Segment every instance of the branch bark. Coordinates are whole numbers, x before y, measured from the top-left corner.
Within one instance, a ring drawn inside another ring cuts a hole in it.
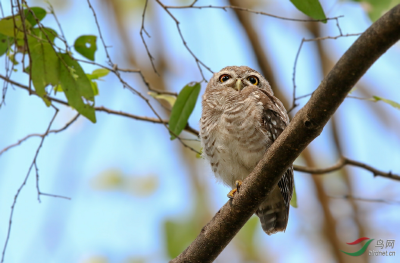
[[[383,16],[362,34],[342,57],[321,83],[308,102],[296,115],[290,124],[277,139],[269,149],[253,171],[244,181],[239,192],[220,209],[210,222],[203,228],[198,236],[187,249],[170,262],[212,262],[226,246],[256,210],[259,205],[276,185],[281,176],[311,141],[319,135],[330,118],[343,101],[353,86],[376,60],[391,46],[400,39],[400,5],[397,5]]]

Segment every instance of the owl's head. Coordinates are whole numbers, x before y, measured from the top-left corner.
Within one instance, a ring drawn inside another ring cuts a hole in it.
[[[207,90],[215,91],[228,88],[229,92],[240,92],[248,87],[256,87],[265,90],[273,96],[273,92],[267,80],[259,73],[257,71],[246,66],[228,66],[213,75],[209,82],[207,86]]]

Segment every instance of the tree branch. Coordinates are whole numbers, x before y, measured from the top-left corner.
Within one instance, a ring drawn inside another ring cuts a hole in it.
[[[229,9],[251,13],[270,17],[283,20],[299,22],[320,22],[332,20],[336,20],[337,22],[337,19],[342,17],[344,16],[340,16],[328,18],[322,20],[312,19],[298,19],[279,16],[263,12],[237,6],[230,5],[222,6],[215,6],[211,5],[205,6],[194,6],[192,3],[191,5],[183,6],[169,6],[163,5],[167,9],[204,9],[220,9],[226,11]]]
[[[351,200],[368,202],[377,203],[382,203],[392,205],[400,205],[400,203],[399,201],[395,201],[382,199],[377,199],[363,198],[350,195],[345,195],[341,196],[328,196],[329,198],[336,199],[344,199]]]
[[[98,106],[100,107],[95,107],[95,110],[98,111],[107,112],[107,113],[126,117],[138,120],[150,122],[160,124],[168,124],[169,120],[162,120],[162,119],[143,116],[140,116],[120,111],[109,109],[103,106]],[[20,83],[14,81],[0,74],[0,79],[2,79],[10,83],[11,84],[21,88],[29,91],[29,87],[26,86]],[[184,130],[197,136],[199,135],[199,132],[193,128],[188,124],[187,124]],[[70,106],[67,102],[53,97],[47,96],[48,99],[66,106]],[[31,95],[32,94],[41,97],[34,91],[32,91]]]
[[[75,122],[80,115],[79,113],[61,128],[60,129],[52,130],[42,134],[30,134],[19,140],[18,142],[8,146],[7,147],[0,151],[0,155],[1,155],[8,150],[14,147],[19,145],[23,142],[32,137],[40,137],[42,138],[46,136],[51,133],[58,133],[65,130],[66,129],[73,123]]]
[[[271,146],[253,171],[244,181],[239,192],[221,208],[209,223],[203,228],[198,236],[187,249],[170,262],[212,262],[226,246],[246,222],[254,213],[260,204],[277,184],[282,175],[312,140],[318,136],[330,118],[346,97],[349,91],[374,62],[391,46],[400,39],[400,5],[397,5],[378,20],[362,34],[342,57],[321,83],[308,102],[296,115],[290,124]]]
[[[343,157],[341,157],[341,159],[334,165],[330,167],[324,168],[312,168],[295,165],[294,166],[294,170],[301,172],[313,174],[324,174],[336,171],[342,168],[346,165],[349,165],[359,167],[369,171],[373,173],[374,176],[378,176],[385,177],[391,179],[400,181],[400,175],[394,174],[391,172],[384,172],[374,168],[373,167],[366,164]]]
[[[333,172],[340,169],[346,165],[350,165],[362,168],[372,172],[375,176],[379,176],[400,181],[400,175],[394,174],[391,172],[384,172],[366,164],[357,161],[342,157],[336,164],[330,167],[324,168],[313,168],[296,165],[293,166],[296,171],[308,173],[313,174],[324,174],[328,173]],[[168,124],[168,120],[163,120],[161,121],[157,118],[148,117],[144,116],[140,116],[128,113],[122,111],[118,111],[107,108],[103,106],[95,107],[95,111],[101,111],[110,114],[122,116],[130,118],[137,120],[149,122],[159,124]],[[45,134],[31,134],[21,139],[16,143],[7,147],[0,151],[0,155],[9,149],[20,144],[28,138],[37,136],[41,137]],[[0,74],[0,78],[14,85],[29,91],[29,87],[14,81]],[[184,130],[194,135],[199,136],[199,132],[188,124],[187,125]],[[48,96],[47,98],[52,101],[62,104],[66,106],[70,106],[67,102]],[[69,126],[80,115],[77,115],[71,122],[67,124]],[[49,133],[55,132],[56,133],[61,130],[53,130]],[[33,90],[31,94],[38,96]],[[66,128],[65,126],[62,130]]]

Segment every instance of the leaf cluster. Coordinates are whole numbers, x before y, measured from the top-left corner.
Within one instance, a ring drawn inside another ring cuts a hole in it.
[[[86,74],[67,46],[65,49],[60,48],[55,44],[55,40],[60,37],[55,29],[42,26],[41,21],[46,17],[47,13],[43,8],[37,7],[26,7],[21,14],[6,17],[0,20],[0,56],[7,55],[14,65],[18,64],[15,58],[16,54],[21,53],[23,56],[22,62],[25,63],[25,57],[28,56],[29,60],[29,66],[22,65],[25,73],[29,74],[36,93],[41,97],[46,105],[50,106],[51,102],[48,98],[51,91],[58,92],[64,92],[69,105],[78,111],[79,113],[95,123],[96,119],[94,106],[95,102],[95,96],[99,94],[97,83],[95,81],[108,74],[108,70],[102,69],[95,70],[90,74]],[[74,47],[77,52],[88,59],[93,61],[97,47],[96,42],[97,36],[85,35],[77,38]]]

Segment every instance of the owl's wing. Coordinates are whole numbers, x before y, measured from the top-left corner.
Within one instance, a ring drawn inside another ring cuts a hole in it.
[[[262,117],[262,127],[265,132],[271,141],[275,141],[278,136],[282,133],[289,123],[289,118],[283,105],[276,97],[272,96],[265,91],[260,89],[261,92],[267,96],[260,96],[260,100],[263,104],[264,109]],[[293,167],[291,166],[283,175],[278,184],[281,193],[285,204],[287,208],[287,212],[289,211],[290,201],[292,196],[293,188]]]

